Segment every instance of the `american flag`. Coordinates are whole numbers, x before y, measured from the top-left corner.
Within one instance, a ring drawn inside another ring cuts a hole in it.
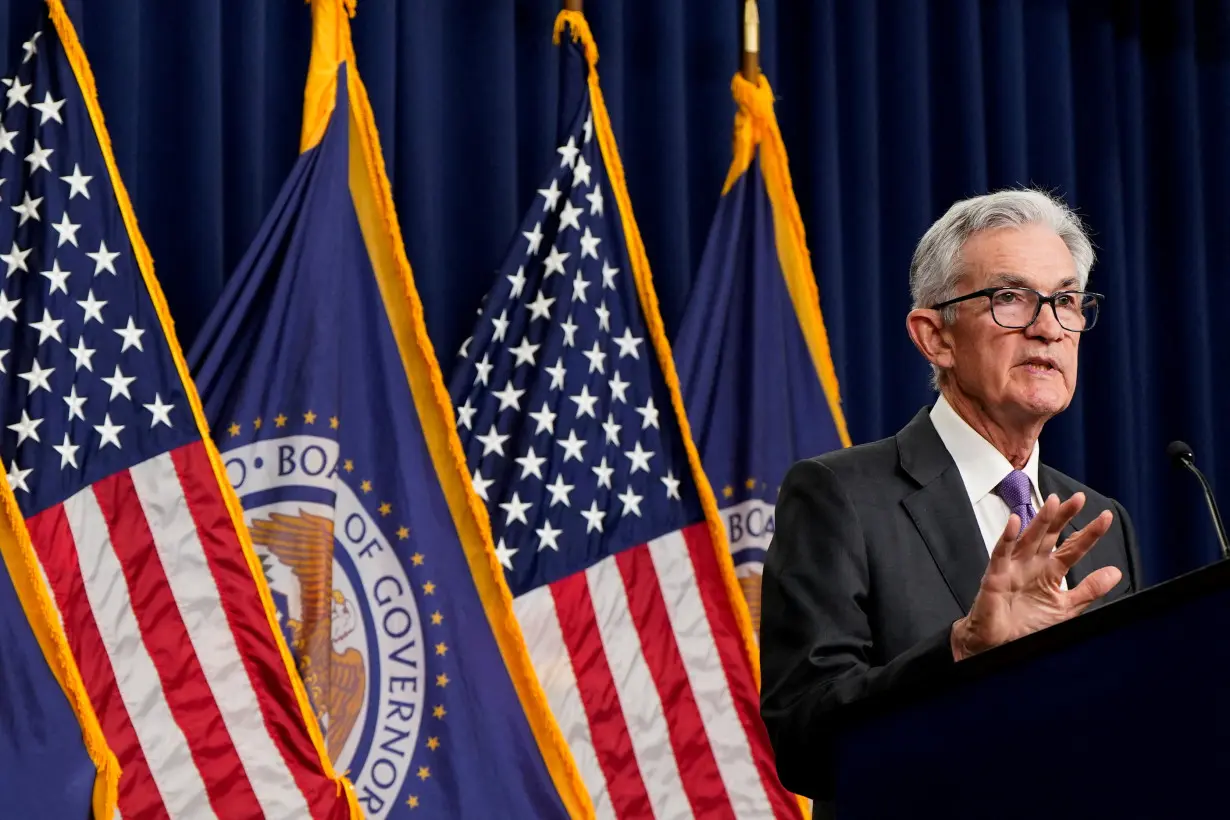
[[[755,678],[746,638],[739,628],[728,583],[703,508],[660,357],[670,354],[655,344],[647,319],[656,309],[647,280],[639,288],[628,245],[630,212],[620,213],[622,173],[596,81],[586,87],[587,64],[576,44],[564,44],[565,82],[579,92],[562,98],[564,128],[555,159],[521,225],[452,380],[456,419],[476,492],[488,506],[496,549],[535,668],[601,817],[800,817],[800,805],[778,782],[759,710]],[[563,16],[584,41],[590,38],[582,18]]]
[[[173,334],[155,306],[164,304],[113,165],[93,91],[93,78],[62,7],[52,2],[53,17],[25,43],[16,73],[4,79],[0,153],[0,450],[12,493],[104,735],[122,767],[118,809],[124,818],[342,818],[349,807],[309,731],[263,597],[221,488],[220,464],[204,444],[201,418]]]

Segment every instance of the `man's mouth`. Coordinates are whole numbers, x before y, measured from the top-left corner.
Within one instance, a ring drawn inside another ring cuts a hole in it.
[[[1022,363],[1031,373],[1040,373],[1059,372],[1060,370],[1057,362],[1053,358],[1047,357],[1030,357]]]

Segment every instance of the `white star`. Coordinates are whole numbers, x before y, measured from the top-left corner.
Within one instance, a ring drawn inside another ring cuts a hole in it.
[[[119,252],[109,252],[107,248],[104,240],[100,240],[99,250],[96,252],[91,252],[84,254],[95,261],[96,265],[94,273],[95,277],[105,270],[117,276],[117,271],[114,265],[114,260],[121,255]]]
[[[462,344],[458,352],[458,357],[465,359],[468,355],[468,347],[474,337],[470,336],[465,339]]]
[[[477,495],[485,501],[489,501],[487,490],[495,481],[484,478],[477,468],[472,477],[472,483]]]
[[[570,257],[570,252],[562,252],[553,244],[547,256],[543,261],[544,269],[544,281],[554,273],[564,275],[564,262]]]
[[[573,282],[572,301],[577,301],[586,302],[586,291],[590,283],[584,279],[582,272],[579,268]]]
[[[600,330],[607,331],[609,332],[610,328],[609,322],[610,318],[610,312],[603,301],[595,310],[598,317]]]
[[[575,138],[570,136],[566,145],[558,147],[557,151],[561,156],[561,167],[567,166],[571,168],[574,164],[579,150],[575,143]]]
[[[595,372],[604,373],[604,361],[607,355],[601,350],[599,341],[595,340],[591,349],[587,351],[582,351],[582,355],[588,359],[590,364],[588,372]]]
[[[633,451],[625,451],[624,455],[630,459],[631,463],[631,473],[635,473],[639,470],[643,470],[649,473],[649,460],[654,455],[654,451],[647,451],[643,449],[639,440],[635,442]]]
[[[107,302],[96,299],[91,288],[88,292],[86,301],[77,300],[77,304],[83,308],[85,312],[85,318],[83,324],[87,324],[92,318],[101,323],[103,322],[101,311]]]
[[[634,493],[630,485],[629,485],[623,494],[620,494],[616,497],[622,502],[623,506],[621,516],[627,516],[630,512],[637,517],[641,517],[640,504],[644,497]]]
[[[63,320],[57,320],[52,318],[48,309],[44,308],[42,319],[38,322],[31,322],[29,327],[39,330],[39,339],[37,344],[42,345],[48,338],[54,338],[55,341],[61,342],[62,340],[58,329],[59,325],[63,324]]]
[[[80,227],[80,225],[71,222],[68,218],[67,211],[65,211],[62,216],[60,223],[54,223],[50,226],[58,233],[57,249],[67,242],[77,246],[78,244],[76,234]]]
[[[83,175],[80,170],[78,163],[74,164],[73,174],[66,176],[61,176],[60,179],[70,184],[69,198],[70,200],[78,194],[82,195],[86,200],[90,198],[88,187],[88,183],[94,178],[89,175]]]
[[[534,435],[537,435],[543,432],[554,433],[554,421],[557,416],[557,413],[552,412],[547,402],[544,401],[541,410],[536,412],[532,411],[528,413],[529,417],[533,418],[537,424]]]
[[[512,568],[512,556],[518,552],[518,549],[506,547],[505,539],[501,538],[494,552],[501,565],[510,571]]]
[[[680,480],[674,477],[672,471],[668,470],[665,476],[660,479],[665,486],[668,500],[672,498],[678,500],[680,499],[679,487],[680,487]]]
[[[506,512],[505,528],[518,521],[527,525],[529,524],[526,514],[532,507],[532,502],[522,502],[519,498],[518,493],[514,492],[512,498],[507,502],[501,502],[498,506]]]
[[[503,410],[509,408],[519,411],[519,399],[526,391],[523,389],[516,389],[510,378],[502,391],[492,391],[492,395],[499,399],[500,402],[498,410]]]
[[[558,536],[564,531],[561,529],[554,529],[551,525],[549,521],[545,521],[543,527],[535,530],[540,540],[538,550],[539,552],[548,547],[558,553],[559,547],[557,541]]]
[[[626,391],[630,383],[623,381],[619,373],[617,371],[609,382],[609,386],[612,392],[613,401],[619,401],[627,404]]]
[[[518,346],[510,349],[510,352],[516,357],[515,368],[524,364],[535,365],[535,354],[541,345],[530,345],[528,337],[524,337]]]
[[[599,532],[603,532],[603,527],[602,523],[605,513],[598,509],[596,499],[591,502],[591,507],[587,510],[582,510],[581,515],[586,519],[587,523],[586,534],[596,529]]]
[[[595,184],[593,190],[584,196],[590,203],[590,214],[599,216],[603,215],[603,207],[604,203],[602,194],[600,184]]]
[[[8,349],[0,350],[0,373],[8,373],[7,369],[4,364],[4,360],[10,352],[9,348]]]
[[[476,371],[475,384],[480,384],[487,385],[489,376],[494,367],[489,361],[489,356],[485,353],[481,361],[476,363]]]
[[[31,369],[27,372],[18,374],[20,378],[27,380],[28,384],[28,395],[32,395],[37,389],[41,388],[51,393],[49,382],[50,375],[55,371],[55,368],[42,368],[36,358],[32,362]]]
[[[12,210],[21,216],[18,225],[24,225],[31,217],[37,221],[42,221],[37,209],[43,200],[42,197],[32,199],[28,190],[24,192],[23,201],[20,205],[11,206]]]
[[[490,428],[488,434],[481,436],[476,436],[476,439],[483,444],[483,448],[482,458],[494,452],[500,456],[504,456],[504,451],[503,444],[510,436],[506,434],[499,434],[494,422]]]
[[[550,320],[550,309],[556,300],[554,297],[546,297],[544,292],[540,290],[535,299],[529,306],[531,314],[530,322],[532,322],[537,319],[543,319]]]
[[[591,168],[586,162],[583,156],[577,160],[573,175],[573,181],[572,186],[576,187],[582,183],[587,186],[591,184],[590,174]]]
[[[604,260],[602,272],[603,282],[603,288],[609,288],[615,291],[615,285],[614,280],[616,275],[620,269],[609,265],[609,260]]]
[[[539,251],[542,239],[544,235],[541,230],[541,223],[537,223],[532,231],[523,231],[523,236],[528,240],[527,255],[532,256],[536,255]]]
[[[55,149],[43,148],[37,138],[33,141],[34,147],[31,153],[25,157],[25,161],[29,162],[31,167],[30,172],[32,176],[39,168],[47,169],[48,173],[52,171],[48,161],[49,156],[54,153]]]
[[[136,328],[132,317],[130,316],[125,327],[121,329],[114,329],[114,332],[123,338],[122,353],[131,347],[135,347],[139,351],[144,352],[141,337],[146,330]]]
[[[458,416],[457,423],[467,429],[472,429],[472,421],[477,409],[473,407],[469,398],[467,398],[464,404],[456,409]]]
[[[54,259],[52,269],[48,271],[43,271],[39,273],[48,279],[50,283],[49,295],[53,294],[58,290],[68,295],[66,281],[71,272],[60,269],[58,265],[58,259]]]
[[[561,213],[559,230],[561,234],[565,227],[571,226],[577,230],[581,230],[579,219],[580,215],[583,213],[583,209],[574,205],[570,200],[567,200]]]
[[[565,335],[564,344],[567,347],[575,347],[575,336],[578,326],[572,322],[571,314],[560,326]]]
[[[565,507],[570,507],[569,496],[575,485],[564,483],[562,473],[557,473],[554,483],[546,484],[545,488],[551,495],[550,508],[562,503]]]
[[[545,201],[544,206],[544,212],[549,211],[553,211],[557,208],[559,199],[561,192],[558,185],[558,180],[552,179],[551,185],[546,189],[538,189],[537,193],[543,196]]]
[[[101,440],[99,450],[105,447],[108,443],[112,443],[118,450],[123,448],[119,441],[119,433],[125,428],[121,425],[115,425],[111,422],[109,412],[104,417],[104,425],[94,425],[94,429],[100,434]]]
[[[7,151],[12,154],[16,155],[13,143],[14,138],[19,135],[20,131],[9,131],[0,123],[0,151]]]
[[[584,137],[584,142],[589,143],[592,138],[593,131],[592,110],[588,115],[583,125]]]
[[[80,447],[72,444],[68,433],[65,431],[62,445],[53,445],[53,449],[61,456],[61,469],[70,466],[78,469],[75,454]]]
[[[15,491],[20,489],[29,493],[29,488],[25,480],[28,475],[33,471],[33,468],[19,469],[15,460],[14,460],[7,475],[9,486],[11,490]]]
[[[574,459],[580,462],[583,460],[582,452],[587,440],[576,438],[576,430],[570,430],[568,439],[560,440],[555,443],[564,448],[564,462],[567,463],[570,459]]]
[[[597,477],[597,487],[605,487],[612,490],[611,478],[615,469],[607,467],[607,461],[605,456],[603,456],[598,466],[591,468]]]
[[[644,406],[635,408],[636,412],[643,416],[642,429],[646,429],[649,427],[659,428],[658,420],[659,412],[654,405],[653,398],[650,396]]]
[[[84,333],[79,339],[76,348],[70,348],[70,352],[74,356],[75,362],[74,371],[80,370],[83,367],[92,372],[92,356],[96,353],[95,349],[87,348],[85,344]]]
[[[635,359],[639,359],[639,355],[637,346],[644,341],[641,338],[632,336],[630,329],[626,327],[622,336],[618,337],[613,337],[613,339],[620,349],[619,359],[621,359],[627,356],[631,356]]]
[[[29,104],[26,96],[32,86],[28,84],[23,85],[19,79],[15,79],[6,92],[7,102],[6,110],[12,108],[15,104],[20,103],[28,107]]]
[[[613,413],[608,413],[607,419],[602,426],[606,436],[606,443],[618,444],[618,434],[622,427],[614,421]]]
[[[9,254],[0,254],[0,261],[7,263],[6,279],[12,275],[15,271],[20,270],[28,272],[29,269],[25,261],[34,248],[22,250],[18,247],[17,242],[14,240]]]
[[[24,55],[22,61],[23,65],[33,58],[38,51],[37,41],[43,32],[36,30],[29,40],[25,41],[22,45]]]
[[[580,395],[568,397],[577,405],[576,416],[579,419],[586,415],[596,419],[594,408],[599,397],[589,395],[587,385],[583,385]]]
[[[493,341],[504,341],[507,330],[510,323],[507,317],[507,309],[501,311],[500,317],[491,318],[494,328],[493,337]]]
[[[75,383],[70,390],[70,394],[63,399],[68,406],[68,421],[70,422],[75,417],[85,420],[83,407],[88,397],[78,397],[76,393]]]
[[[108,400],[113,402],[120,394],[131,401],[131,396],[128,385],[137,379],[134,377],[125,377],[122,372],[119,365],[117,363],[113,376],[109,377],[104,377],[100,379],[111,387],[111,392]]]
[[[521,479],[526,479],[529,475],[533,475],[540,480],[544,480],[541,470],[541,466],[548,461],[547,459],[537,455],[531,445],[525,455],[513,460],[522,467]]]
[[[545,368],[545,372],[551,374],[552,378],[550,389],[563,389],[565,385],[565,379],[566,371],[562,364],[562,357],[557,359],[556,364],[552,367]]]
[[[17,445],[19,446],[27,439],[31,439],[37,442],[41,441],[36,429],[43,421],[43,419],[31,419],[24,407],[21,412],[21,419],[16,423],[6,426],[11,430],[15,431],[18,435]]]
[[[175,405],[163,403],[160,398],[160,394],[156,393],[154,403],[141,405],[151,414],[151,429],[159,423],[165,423],[169,428],[173,427],[169,417],[170,412]]]
[[[15,310],[16,306],[20,304],[23,299],[10,300],[4,292],[0,290],[0,320],[9,319],[16,322],[17,318]]]
[[[597,261],[598,257],[597,250],[602,238],[593,236],[590,231],[588,224],[580,241],[581,247],[581,259],[585,258],[588,255]]]
[[[30,107],[39,111],[41,115],[39,126],[43,126],[50,120],[54,120],[62,124],[64,122],[60,114],[60,110],[66,103],[65,98],[54,102],[50,91],[46,91],[43,103],[36,103],[30,106]]]
[[[520,266],[515,275],[507,275],[506,277],[512,285],[511,298],[519,298],[522,294],[526,282],[526,278],[524,274],[524,266]]]

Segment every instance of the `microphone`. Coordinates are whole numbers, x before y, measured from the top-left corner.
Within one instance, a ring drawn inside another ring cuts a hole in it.
[[[1223,559],[1230,558],[1230,544],[1210,485],[1206,477],[1194,464],[1194,455],[1191,449],[1184,441],[1172,441],[1167,448],[1167,454],[1175,465],[1184,467],[1192,472],[1201,483],[1214,525],[1219,542]]]

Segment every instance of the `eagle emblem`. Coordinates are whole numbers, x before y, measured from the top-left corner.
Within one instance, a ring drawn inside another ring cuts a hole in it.
[[[325,733],[327,750],[332,761],[337,761],[356,722],[364,702],[366,683],[366,667],[362,654],[352,646],[340,652],[337,645],[355,630],[357,614],[349,601],[332,585],[334,537],[332,520],[300,510],[299,515],[271,514],[268,518],[252,520],[249,527],[254,543],[266,549],[293,573],[298,583],[300,606],[298,619],[288,619],[291,646],[299,672]]]

